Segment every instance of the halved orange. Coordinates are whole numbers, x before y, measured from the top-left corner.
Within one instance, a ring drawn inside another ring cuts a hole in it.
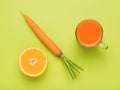
[[[37,48],[28,48],[24,50],[20,56],[19,61],[19,65],[21,69],[24,74],[32,77],[36,77],[42,74],[46,69],[48,60],[47,59],[47,55],[41,50]]]

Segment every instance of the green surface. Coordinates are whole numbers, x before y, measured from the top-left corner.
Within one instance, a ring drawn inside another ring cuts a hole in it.
[[[119,52],[120,48],[120,21],[120,0],[1,0],[0,5],[0,42],[1,40],[0,49],[0,90],[54,90],[52,89],[63,90],[120,90],[120,56]],[[28,26],[24,20],[24,19],[18,10],[21,10],[30,16],[44,31],[48,35],[54,40],[64,53],[68,57],[85,69],[81,73],[79,78],[75,80],[70,80],[70,77],[67,72],[61,60],[53,55],[49,51],[39,40],[33,33]],[[104,32],[103,41],[110,47],[106,51],[97,46],[97,47],[89,49],[81,47],[78,43],[75,37],[75,30],[78,23],[85,19],[94,19],[98,21],[103,26]],[[37,78],[30,78],[24,75],[21,71],[18,65],[18,59],[21,52],[28,47],[36,47],[41,49],[47,53],[48,59],[48,67],[45,73],[41,76]]]

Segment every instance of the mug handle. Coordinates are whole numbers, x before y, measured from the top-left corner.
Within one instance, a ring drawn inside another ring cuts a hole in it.
[[[99,44],[99,46],[105,50],[109,49],[108,48],[108,47],[102,40]]]

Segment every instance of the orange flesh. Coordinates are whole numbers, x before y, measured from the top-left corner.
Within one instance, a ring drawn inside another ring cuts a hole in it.
[[[47,63],[46,64],[47,61],[45,60],[47,60],[45,55],[43,54],[44,53],[39,50],[32,48],[34,49],[29,49],[25,51],[24,52],[21,56],[20,59],[20,65],[23,70],[23,72],[28,74],[35,75],[39,74],[40,72],[44,71],[45,68]]]
[[[84,21],[81,23],[79,25],[76,32],[77,38],[80,43],[85,46],[93,46],[97,44],[101,41],[102,35],[102,29],[100,25],[95,21],[91,20],[88,20]]]

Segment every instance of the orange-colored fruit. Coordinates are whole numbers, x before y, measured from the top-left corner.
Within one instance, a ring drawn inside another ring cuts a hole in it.
[[[47,55],[41,50],[37,48],[28,48],[24,50],[20,56],[19,61],[19,65],[23,73],[27,75],[32,77],[36,77],[42,74],[46,69],[48,60],[47,59]]]

